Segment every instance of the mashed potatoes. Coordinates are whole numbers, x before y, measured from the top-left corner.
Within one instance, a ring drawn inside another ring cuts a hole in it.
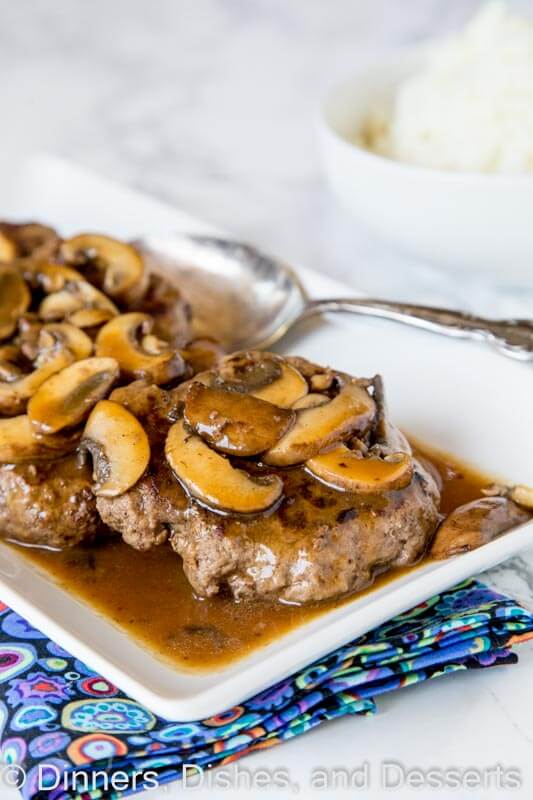
[[[398,89],[388,118],[375,114],[368,120],[362,135],[369,149],[391,158],[417,165],[453,171],[516,173],[533,171],[533,23],[508,11],[503,3],[491,2],[474,18],[463,32],[430,48],[427,63],[422,71],[405,81]]]

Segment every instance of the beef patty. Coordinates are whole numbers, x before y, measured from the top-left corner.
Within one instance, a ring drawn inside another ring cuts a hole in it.
[[[103,527],[96,508],[96,500],[91,490],[91,470],[86,466],[78,465],[74,454],[61,459],[30,464],[0,465],[0,530],[3,536],[20,542],[59,548],[76,544],[91,538]]]
[[[277,470],[284,484],[282,504],[269,513],[251,518],[220,515],[190,499],[174,477],[158,445],[165,437],[174,405],[168,394],[152,387],[137,386],[118,390],[120,400],[140,418],[156,445],[149,470],[131,490],[116,498],[98,497],[98,512],[108,526],[120,532],[127,543],[142,551],[168,540],[182,559],[186,575],[198,596],[211,596],[227,586],[235,598],[262,597],[305,603],[360,590],[371,583],[374,576],[388,568],[413,564],[425,553],[439,521],[439,491],[433,477],[415,459],[413,478],[406,488],[373,494],[338,491],[311,477],[302,466]],[[246,469],[260,471],[261,467],[247,462]]]
[[[92,479],[90,465],[79,466],[74,454],[59,459],[9,462],[7,455],[0,464],[0,535],[30,544],[57,547],[74,545],[93,537],[103,526],[96,508],[96,499],[91,489]],[[13,247],[21,268],[20,275],[26,277],[25,292],[13,295],[20,304],[19,325],[0,330],[0,389],[12,388],[13,397],[9,403],[5,400],[0,415],[0,424],[10,421],[10,416],[25,415],[29,398],[24,392],[20,397],[13,388],[45,363],[45,358],[37,352],[39,336],[48,319],[39,317],[43,295],[43,276],[39,271],[39,265],[65,267],[59,252],[63,241],[53,229],[36,223],[12,224],[0,221],[0,233]],[[134,301],[114,298],[120,312],[136,310],[153,316],[152,348],[162,344],[154,340],[155,336],[164,337],[174,347],[183,347],[190,339],[191,308],[172,281],[147,268],[147,281],[139,277],[142,291]],[[87,264],[78,264],[86,280],[103,290],[102,277],[97,269],[91,272],[90,258]],[[65,396],[72,405],[87,403],[85,392],[91,390],[80,386]],[[99,329],[88,327],[78,336],[94,340]],[[78,361],[96,355],[96,350],[75,355]],[[57,324],[71,321],[59,315]],[[87,405],[84,417],[88,416],[91,405]],[[42,385],[36,381],[34,392]],[[64,313],[70,309],[67,302]],[[75,354],[69,351],[69,359]],[[76,419],[76,425],[84,420]]]

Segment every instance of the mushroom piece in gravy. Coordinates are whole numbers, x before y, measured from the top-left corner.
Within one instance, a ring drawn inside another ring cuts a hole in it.
[[[97,496],[114,497],[122,494],[135,485],[146,469],[150,459],[150,446],[146,432],[136,417],[118,403],[101,399],[93,409],[85,426],[79,450],[82,457],[86,452],[92,456],[94,485],[92,490]]]
[[[165,384],[185,374],[186,365],[181,352],[153,335],[153,318],[141,312],[131,312],[118,316],[109,322],[99,331],[96,341],[96,355],[103,357],[111,357],[117,360],[125,377],[130,378],[146,378],[157,384]]]
[[[91,410],[98,401],[105,398],[119,375],[119,366],[115,359],[94,357],[78,361],[49,378],[39,388],[28,403],[28,415],[32,426],[35,431],[48,434],[57,432],[65,428],[70,428],[81,423],[89,414]]]
[[[365,493],[381,492],[404,488],[409,485],[414,473],[412,457],[408,453],[400,452],[386,455],[374,454],[370,451],[365,455],[359,451],[350,449],[343,444],[333,450],[316,456],[306,462],[306,467],[309,472],[329,485],[352,492]]]
[[[250,395],[243,395],[217,387],[208,387],[193,381],[189,388],[185,397],[184,414],[185,420],[191,429],[219,451],[239,456],[253,456],[261,453],[275,445],[294,423],[296,416],[295,412],[264,401]]]
[[[60,240],[55,230],[48,226],[37,223],[21,223],[15,224],[2,222],[0,225],[0,236],[10,241],[15,248],[16,256],[21,257],[31,256],[33,258],[47,258],[54,257],[57,253]]]
[[[475,549],[491,541],[512,528],[516,527],[530,520],[532,516],[507,498],[495,496],[475,500],[457,508],[446,518],[437,531],[430,550],[431,557],[438,559],[443,559]]]
[[[12,334],[16,327],[19,319],[29,307],[31,299],[30,291],[20,272],[13,265],[0,263],[0,340],[8,338]]]
[[[130,302],[135,300],[144,293],[147,285],[147,278],[142,257],[133,246],[106,236],[92,233],[84,233],[73,237],[63,242],[60,249],[61,256],[67,263],[87,270],[96,277],[101,276],[99,282],[104,292],[112,298],[125,302]]]
[[[212,450],[198,435],[188,432],[183,421],[179,421],[170,427],[165,446],[166,458],[174,474],[191,496],[210,509],[220,512],[242,514],[252,514],[266,511],[273,507],[282,496],[283,484],[279,476],[271,475],[253,477],[243,470],[233,466],[228,458]]]
[[[78,359],[85,358],[92,352],[92,342],[82,331],[66,323],[44,325],[39,331],[37,337],[35,357],[31,365],[33,369],[29,372],[18,376],[15,380],[0,382],[0,414],[11,416],[21,413],[26,407],[28,401],[46,380]]]
[[[0,231],[0,262],[8,262],[13,260],[16,256],[17,252],[16,247],[13,241]]]
[[[64,436],[60,434],[53,436],[36,436],[27,415],[16,416],[0,419],[0,464],[16,464],[43,460],[54,459],[73,451],[77,446],[79,439],[79,433],[75,432]]]
[[[39,307],[39,316],[43,321],[58,320],[66,320],[77,325],[76,318],[80,311],[97,309],[101,312],[100,317],[112,318],[119,313],[117,308],[111,300],[104,294],[85,280],[66,280],[62,289],[49,294],[44,298]]]
[[[356,433],[362,433],[368,428],[375,416],[375,402],[366,389],[353,380],[342,386],[337,396],[325,404],[299,411],[294,426],[276,445],[265,453],[263,459],[266,464],[277,466],[288,466],[304,462],[317,455],[326,448],[335,443],[346,439]]]
[[[302,400],[308,392],[308,387],[307,383],[298,370],[289,364],[283,364],[280,377],[269,384],[250,393],[255,397],[275,404],[284,408],[289,408],[293,407],[295,403]]]

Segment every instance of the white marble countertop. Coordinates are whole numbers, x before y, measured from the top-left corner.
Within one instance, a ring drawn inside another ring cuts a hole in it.
[[[329,85],[388,48],[409,44],[461,24],[477,6],[476,0],[372,0],[334,0],[151,0],[94,0],[90,3],[67,4],[48,0],[22,0],[3,5],[0,32],[0,92],[3,110],[0,131],[0,150],[4,156],[43,149],[63,155],[156,195],[289,259],[324,271],[372,295],[468,308],[490,314],[531,316],[533,292],[492,286],[488,280],[460,279],[400,255],[367,234],[337,206],[324,186],[314,135],[314,121],[319,99]],[[488,766],[499,763],[522,769],[523,789],[510,791],[509,797],[532,796],[533,701],[528,687],[533,661],[533,645],[523,647],[520,667],[459,676],[386,698],[375,720],[344,720],[276,750],[257,754],[241,764],[251,768],[289,766],[305,786],[305,775],[313,765],[355,767],[368,758],[375,773],[385,758],[421,766]],[[533,556],[533,551],[492,571],[487,579],[533,607]],[[227,790],[194,790],[194,797],[226,797]],[[375,779],[366,797],[388,796]],[[476,791],[459,790],[450,797],[480,797]],[[403,788],[395,797],[415,797],[417,790]],[[510,2],[516,7],[533,8],[531,0]],[[269,798],[295,795],[269,790]],[[173,797],[172,789],[151,796]],[[436,797],[448,797],[443,789],[433,791]]]

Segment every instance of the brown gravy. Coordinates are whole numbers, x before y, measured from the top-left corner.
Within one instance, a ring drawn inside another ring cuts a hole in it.
[[[350,602],[351,596],[331,601],[312,604],[305,607],[262,601],[236,603],[229,597],[219,596],[204,600],[195,598],[181,568],[179,557],[165,545],[141,554],[119,540],[110,540],[93,546],[80,546],[59,552],[35,548],[22,548],[24,555],[42,570],[48,574],[70,594],[88,603],[160,657],[182,668],[207,669],[222,667],[269,643],[295,627],[330,610]],[[417,455],[431,462],[438,470],[443,480],[442,511],[446,514],[458,506],[480,496],[481,488],[491,482],[488,478],[446,456],[438,455],[417,445]],[[367,592],[393,580],[407,570],[392,570],[378,577]]]

